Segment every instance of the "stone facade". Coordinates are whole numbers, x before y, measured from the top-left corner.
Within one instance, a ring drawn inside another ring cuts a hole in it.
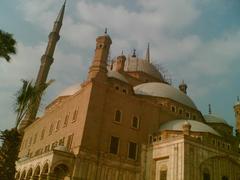
[[[113,60],[111,64],[107,64],[108,54],[112,41],[108,33],[96,38],[96,50],[88,74],[88,78],[81,84],[74,85],[61,93],[56,99],[47,106],[44,115],[37,119],[24,129],[24,134],[19,154],[19,159],[16,163],[17,170],[16,179],[55,179],[96,180],[193,180],[225,179],[232,180],[239,179],[240,166],[239,145],[238,139],[232,135],[232,127],[215,117],[213,121],[206,119],[187,95],[187,86],[184,82],[179,86],[179,90],[170,85],[154,65],[150,61],[150,51],[148,46],[146,59],[138,58],[134,55],[127,58],[122,54]]]

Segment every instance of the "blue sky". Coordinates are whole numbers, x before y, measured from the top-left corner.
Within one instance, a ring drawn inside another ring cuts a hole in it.
[[[151,57],[154,62],[162,65],[167,71],[167,75],[173,79],[173,85],[177,87],[179,83],[183,78],[188,85],[188,94],[194,101],[200,111],[205,115],[208,111],[208,103],[212,104],[212,112],[224,118],[234,127],[235,121],[233,110],[233,105],[236,100],[236,96],[240,94],[239,72],[240,58],[240,0],[234,0],[135,0],[131,1],[127,0],[116,1],[110,0],[68,0],[60,40],[56,50],[54,63],[50,71],[49,78],[57,80],[49,88],[44,97],[41,108],[43,112],[45,106],[50,102],[64,89],[70,85],[81,82],[85,79],[94,50],[96,37],[103,32],[105,27],[109,27],[109,33],[113,41],[111,49],[111,57],[117,56],[123,50],[127,56],[136,47],[138,56],[144,56],[148,41],[151,45]],[[11,128],[15,122],[15,114],[13,113],[14,95],[21,85],[20,79],[26,79],[30,80],[35,78],[40,64],[40,58],[44,51],[49,33],[63,1],[59,0],[2,0],[0,7],[0,28],[13,34],[18,43],[17,48],[17,55],[13,56],[11,63],[0,61],[0,129]]]

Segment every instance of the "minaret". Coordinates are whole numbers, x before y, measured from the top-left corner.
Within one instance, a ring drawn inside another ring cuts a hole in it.
[[[185,84],[184,79],[179,86],[179,90],[186,94],[187,94],[187,84]]]
[[[105,29],[105,34],[101,36],[97,37],[96,41],[96,45],[95,54],[93,59],[92,64],[89,69],[88,76],[88,80],[97,79],[102,79],[102,80],[107,77],[107,61],[109,53],[110,46],[112,43],[112,41],[110,37],[107,33],[107,29]]]
[[[37,77],[35,84],[35,87],[39,87],[43,86],[46,82],[47,78],[50,68],[51,64],[53,63],[54,59],[53,57],[56,46],[57,43],[60,38],[60,35],[59,35],[63,20],[66,2],[66,0],[65,1],[62,7],[54,24],[52,31],[49,35],[49,39],[47,47],[44,54],[41,58],[41,64]],[[18,127],[19,131],[23,130],[26,127],[34,121],[36,117],[39,107],[40,103],[40,99],[39,102],[35,103],[34,106],[33,108],[32,106],[33,111],[32,112],[27,114],[25,117],[20,123]]]
[[[148,43],[146,54],[145,60],[150,63],[150,43]]]
[[[235,115],[236,121],[236,130],[239,134],[240,132],[240,104],[239,95],[237,98],[237,101],[234,106]]]

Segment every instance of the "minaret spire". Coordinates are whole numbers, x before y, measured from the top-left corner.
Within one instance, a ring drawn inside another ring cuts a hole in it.
[[[146,54],[146,56],[145,60],[149,62],[150,64],[150,43],[148,43]]]
[[[63,20],[66,2],[66,0],[65,0],[55,22],[54,23],[52,31],[49,35],[48,37],[49,39],[47,47],[44,54],[41,58],[41,64],[37,77],[35,84],[35,87],[39,88],[40,87],[44,85],[45,85],[50,68],[51,64],[53,63],[54,59],[53,57],[56,46],[57,43],[60,38],[60,35],[59,35]],[[20,122],[18,129],[21,131],[22,130],[34,121],[38,111],[40,103],[40,99],[39,102],[35,103],[34,106],[33,108],[32,106],[33,111],[27,114],[24,119]]]

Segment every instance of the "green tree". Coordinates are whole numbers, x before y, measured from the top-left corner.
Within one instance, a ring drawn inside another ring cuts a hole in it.
[[[23,85],[16,95],[15,111],[17,114],[15,128],[14,128],[10,130],[1,131],[0,134],[0,140],[2,140],[2,145],[0,148],[0,179],[7,180],[14,180],[15,173],[16,171],[15,167],[15,163],[18,159],[18,153],[19,151],[22,138],[22,135],[18,132],[17,128],[22,119],[30,113],[36,108],[35,103],[40,103],[41,97],[43,93],[46,89],[53,81],[54,80],[51,80],[43,85],[38,87],[33,85],[32,81],[22,80]]]
[[[16,54],[16,43],[15,39],[14,39],[12,34],[5,32],[1,30],[0,31],[0,57],[4,58],[8,63],[11,59],[10,55],[15,54]]]
[[[1,131],[0,134],[0,139],[3,143],[0,149],[0,176],[2,180],[14,180],[15,172],[16,172],[15,167],[15,162],[17,159],[21,137],[16,128],[14,128],[10,130]]]

